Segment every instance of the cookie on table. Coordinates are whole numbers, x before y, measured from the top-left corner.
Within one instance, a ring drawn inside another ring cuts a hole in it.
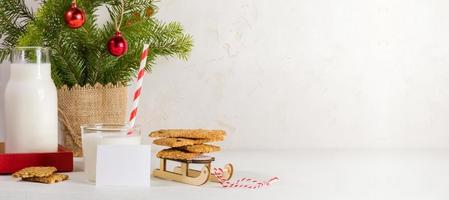
[[[156,156],[159,158],[167,159],[180,160],[191,160],[200,155],[200,153],[188,152],[183,151],[178,149],[166,149],[159,152],[158,152]]]
[[[58,170],[54,167],[28,167],[23,169],[22,169],[14,173],[12,176],[16,178],[22,178],[41,177],[46,177],[51,175]]]
[[[173,147],[178,147],[190,145],[194,145],[194,140],[183,138],[160,138],[153,141],[153,144],[164,146]]]
[[[179,147],[178,149],[189,152],[196,153],[207,153],[216,152],[220,151],[220,147],[218,146],[211,145],[205,144],[200,144],[198,145],[194,145]]]
[[[69,177],[68,175],[62,174],[58,174],[56,173],[49,176],[43,177],[36,177],[22,178],[23,181],[34,182],[49,184],[58,183],[56,182],[61,182],[68,179]]]
[[[221,130],[213,130],[193,129],[170,129],[166,130],[162,130],[154,131],[149,134],[150,137],[174,138],[182,138],[201,139],[222,139],[226,136],[225,131]]]

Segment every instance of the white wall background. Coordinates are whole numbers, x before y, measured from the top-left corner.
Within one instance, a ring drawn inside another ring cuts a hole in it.
[[[221,128],[228,130],[230,136],[226,145],[230,148],[276,148],[343,147],[367,148],[372,147],[410,148],[421,147],[449,147],[449,2],[442,0],[423,1],[419,0],[285,0],[281,1],[263,0],[163,0],[160,5],[160,17],[165,20],[176,20],[182,22],[190,33],[194,35],[196,46],[188,63],[161,60],[153,73],[146,78],[142,122],[152,129],[174,127],[198,127]]]
[[[448,148],[449,142],[449,0],[339,0],[285,0],[281,1],[263,0],[163,0],[160,4],[159,19],[180,21],[195,38],[195,48],[188,62],[161,59],[151,75],[146,77],[139,122],[146,131],[163,128],[217,128],[227,130],[229,134],[224,148],[423,148]]]

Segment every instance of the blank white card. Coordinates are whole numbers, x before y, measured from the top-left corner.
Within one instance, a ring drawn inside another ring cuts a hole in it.
[[[99,145],[97,151],[96,181],[96,185],[101,186],[150,186],[151,164],[151,145]]]

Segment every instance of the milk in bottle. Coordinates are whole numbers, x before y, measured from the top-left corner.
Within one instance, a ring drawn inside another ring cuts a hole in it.
[[[7,84],[5,92],[5,118],[6,136],[5,151],[8,153],[49,152],[53,152],[57,151],[58,141],[58,124],[57,101],[57,93],[56,88],[51,77],[51,69],[48,51],[46,48],[36,47],[20,47],[13,49],[11,55],[10,78]]]

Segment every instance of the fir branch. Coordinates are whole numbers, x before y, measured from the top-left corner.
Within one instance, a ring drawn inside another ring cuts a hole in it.
[[[0,7],[0,12],[9,19],[9,21],[20,26],[21,25],[22,26],[27,23],[34,20],[34,16],[32,12],[26,5],[25,1],[23,0],[7,0],[1,3],[3,4]]]
[[[106,43],[114,34],[115,30],[114,23],[108,21],[103,27],[98,27],[96,12],[99,6],[106,5],[110,15],[114,20],[120,13],[120,0],[77,0],[78,6],[86,12],[87,19],[82,28],[74,30],[67,27],[63,18],[65,12],[70,6],[71,1],[49,0],[43,0],[42,5],[33,19],[28,16],[23,0],[14,0],[21,3],[14,3],[16,11],[26,20],[14,20],[0,12],[0,35],[4,40],[0,49],[0,59],[5,58],[9,49],[16,45],[46,46],[51,48],[52,77],[57,87],[64,85],[72,86],[76,84],[82,85],[100,83],[104,84],[111,83],[119,83],[126,84],[133,79],[139,67],[141,50],[144,43],[150,43],[150,52],[148,59],[146,69],[150,71],[157,57],[173,56],[183,59],[187,58],[193,45],[192,37],[184,32],[182,26],[178,23],[163,23],[153,18],[153,14],[157,8],[153,0],[126,0],[123,24],[120,30],[129,43],[128,53],[119,58],[113,57],[107,52]],[[0,5],[0,11],[7,7]]]
[[[18,39],[25,31],[25,27],[29,22],[34,21],[34,17],[32,12],[28,8],[23,0],[6,0],[0,4],[0,41],[2,41],[0,44],[0,62],[4,61],[8,57],[10,53],[12,48],[16,45]]]

